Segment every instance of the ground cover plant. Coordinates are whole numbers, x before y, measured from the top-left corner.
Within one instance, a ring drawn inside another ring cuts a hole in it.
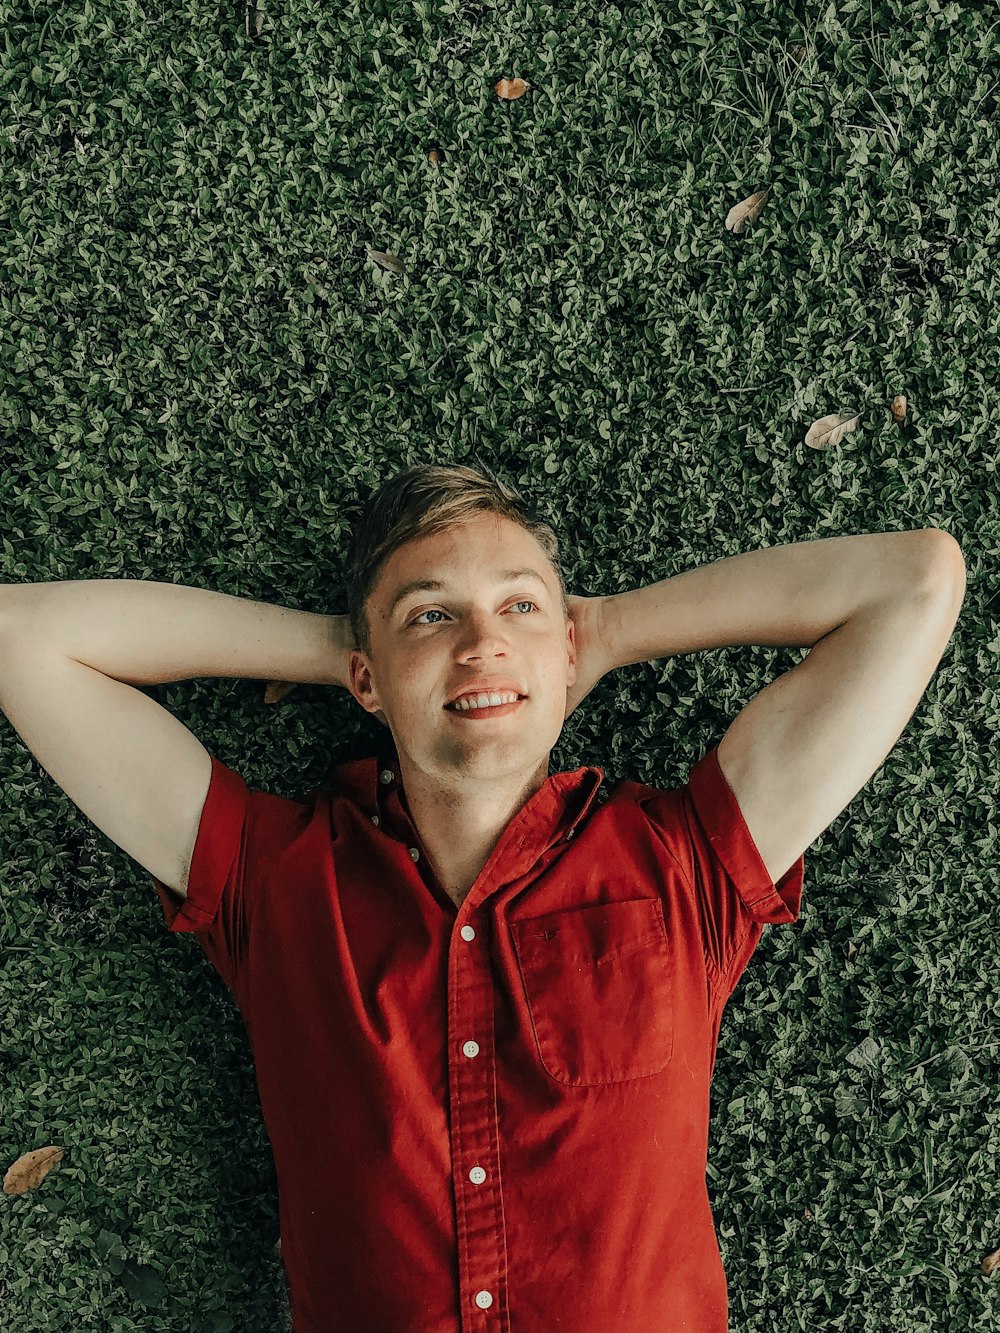
[[[766,933],[724,1016],[713,1083],[708,1175],[735,1330],[966,1332],[997,1327],[998,1165],[997,580],[998,109],[1000,29],[991,6],[971,3],[529,3],[165,6],[3,4],[2,201],[7,242],[0,271],[0,583],[136,578],[181,582],[314,611],[343,613],[342,562],[351,519],[376,485],[410,462],[485,462],[531,496],[560,533],[570,592],[610,594],[742,551],[823,536],[938,526],[960,540],[969,573],[963,616],[932,684],[891,758],[807,854],[801,921]],[[0,1131],[3,1172],[36,1150],[56,1148],[0,1198],[0,1323],[8,1333],[234,1333],[288,1328],[274,1176],[245,1035],[235,1006],[192,939],[168,935],[147,876],[66,799],[4,719],[0,724]],[[752,696],[794,661],[787,649],[740,647],[646,662],[609,675],[564,726],[552,771],[599,763],[609,776],[674,787]],[[254,788],[305,793],[337,763],[374,752],[383,730],[342,691],[291,682],[201,679],[147,688]]]

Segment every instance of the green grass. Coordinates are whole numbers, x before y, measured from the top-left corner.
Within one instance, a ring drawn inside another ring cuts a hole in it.
[[[7,239],[0,267],[0,578],[7,583],[95,577],[173,580],[310,610],[343,612],[342,566],[350,520],[373,488],[407,463],[485,460],[535,498],[562,535],[570,592],[613,593],[756,547],[849,533],[939,525],[960,539],[969,569],[964,612],[932,685],[886,764],[810,851],[800,923],[768,929],[724,1016],[713,1088],[709,1184],[728,1281],[733,1332],[968,1333],[998,1326],[1000,1298],[979,1264],[1000,1242],[997,992],[997,657],[998,27],[987,4],[709,4],[373,3],[266,5],[259,35],[238,6],[0,5],[5,56],[0,195]],[[0,805],[0,1134],[4,1169],[23,1151],[58,1142],[67,1154],[36,1192],[0,1200],[0,1310],[8,1333],[252,1333],[287,1328],[272,1165],[239,1014],[192,939],[167,935],[148,876],[75,809],[4,721]],[[565,726],[552,771],[598,762],[610,777],[675,786],[756,691],[795,663],[790,652],[749,647],[635,665],[608,676]],[[323,783],[332,764],[372,751],[381,729],[342,692],[303,686],[269,709],[260,682],[200,679],[150,690],[252,786],[293,794]],[[858,428],[830,450],[804,444],[810,424],[831,413],[860,413]],[[767,188],[765,209],[738,234],[724,225],[732,205]],[[508,103],[493,92],[500,77],[528,79],[528,94]],[[899,393],[910,407],[900,427],[888,407]],[[398,256],[400,273],[368,257],[373,250]]]

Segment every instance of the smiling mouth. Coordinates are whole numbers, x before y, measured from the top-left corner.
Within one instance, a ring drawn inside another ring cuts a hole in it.
[[[453,703],[445,706],[444,710],[457,717],[471,719],[483,719],[493,716],[503,716],[511,713],[520,706],[527,696],[520,696],[514,702],[477,708],[467,709],[459,708]]]

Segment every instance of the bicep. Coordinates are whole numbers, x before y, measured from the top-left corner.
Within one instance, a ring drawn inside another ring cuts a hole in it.
[[[938,592],[931,589],[890,597],[864,608],[815,645],[804,660],[757,694],[735,719],[718,746],[718,759],[769,873],[775,882],[837,817],[886,760],[916,710],[953,631],[962,598],[945,583]]]
[[[0,643],[0,707],[39,763],[86,817],[136,861],[183,898],[187,890],[187,876],[213,769],[210,753],[175,716],[139,690],[72,659],[16,628],[6,630]]]

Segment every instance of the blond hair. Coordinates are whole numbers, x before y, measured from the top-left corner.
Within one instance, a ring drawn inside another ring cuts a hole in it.
[[[434,535],[481,512],[493,513],[518,523],[538,541],[557,576],[564,617],[568,617],[565,581],[561,566],[557,533],[541,519],[518,491],[494,475],[487,465],[480,463],[482,470],[463,465],[414,465],[393,476],[368,499],[352,530],[346,560],[348,613],[356,645],[366,655],[371,657],[371,629],[366,607],[381,570],[393,553],[406,543],[420,537]]]

